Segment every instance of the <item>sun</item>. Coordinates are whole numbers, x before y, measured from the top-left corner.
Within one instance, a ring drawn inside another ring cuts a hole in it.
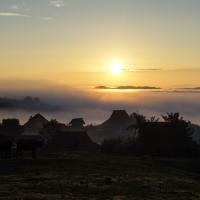
[[[119,75],[122,71],[122,65],[119,63],[115,63],[117,62],[110,64],[109,68],[110,72],[116,75]]]

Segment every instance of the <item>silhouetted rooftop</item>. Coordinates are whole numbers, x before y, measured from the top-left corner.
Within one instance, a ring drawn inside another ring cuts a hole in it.
[[[85,123],[83,119],[84,118],[74,118],[74,120],[73,118],[69,124],[73,126],[74,125],[84,125]]]
[[[38,130],[42,128],[44,124],[48,123],[48,120],[39,113],[38,113],[35,115],[30,117],[28,121],[24,124],[24,128],[26,129],[33,130]]]
[[[131,120],[128,114],[125,110],[114,110],[109,119],[105,122],[103,123],[126,123],[131,121]]]

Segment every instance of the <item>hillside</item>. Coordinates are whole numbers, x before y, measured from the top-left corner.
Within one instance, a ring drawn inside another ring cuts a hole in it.
[[[196,160],[186,160],[164,159],[148,157],[135,157],[117,156],[83,153],[73,152],[75,153],[52,154],[46,155],[38,160],[25,159],[23,160],[0,161],[0,199],[5,200],[65,200],[92,200],[151,200],[195,200],[200,199],[200,161]]]

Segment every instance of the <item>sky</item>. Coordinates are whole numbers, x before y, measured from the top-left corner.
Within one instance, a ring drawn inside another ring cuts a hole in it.
[[[122,91],[123,100],[117,96],[112,100],[107,93],[96,91],[90,92],[91,88],[101,85],[118,87],[130,85],[137,86],[149,86],[160,87],[164,90],[172,90],[173,95],[172,99],[179,98],[174,92],[177,88],[200,87],[200,20],[200,0],[194,0],[71,0],[0,0],[0,25],[1,29],[0,36],[0,91],[2,95],[10,95],[14,97],[17,92],[22,95],[32,94],[40,96],[44,90],[49,94],[52,88],[56,91],[62,90],[59,96],[66,97],[66,92],[77,91],[83,93],[93,99],[103,101],[117,101],[126,107],[124,103],[128,103],[130,98]],[[188,103],[194,104],[199,96],[196,90],[192,92],[184,91],[180,102],[185,98]],[[156,96],[146,93],[144,98],[153,103],[155,98],[160,100],[160,94]],[[120,73],[114,73],[109,68],[114,63],[121,68]],[[112,104],[106,111],[116,108],[116,104]],[[134,103],[132,110],[139,108]],[[134,93],[136,100],[139,95]],[[196,114],[196,107],[192,108]],[[140,108],[147,105],[143,103]],[[77,99],[82,98],[80,95]]]
[[[67,80],[67,73],[72,72],[92,72],[97,72],[106,70],[109,64],[116,60],[122,64],[126,69],[161,69],[165,70],[196,69],[200,69],[200,53],[199,49],[200,43],[200,24],[199,20],[200,16],[199,10],[200,4],[199,0],[122,0],[37,0],[33,1],[29,0],[0,0],[0,15],[1,35],[0,39],[1,63],[0,67],[5,78],[26,78],[36,79],[37,77],[44,79],[49,79],[48,74],[56,74],[55,81],[59,80],[60,74],[65,75]]]

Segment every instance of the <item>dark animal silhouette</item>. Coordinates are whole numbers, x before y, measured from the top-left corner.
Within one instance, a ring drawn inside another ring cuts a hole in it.
[[[37,152],[36,154],[37,149],[38,149],[43,147],[45,142],[44,141],[43,137],[39,135],[24,135],[20,137],[17,142],[17,148],[16,157],[18,158],[20,154],[23,158],[23,151],[31,151],[32,153],[32,158],[35,159],[37,158]]]
[[[0,135],[0,156],[1,158],[5,158],[6,159],[11,158],[12,147],[13,145],[13,141],[6,136],[1,134]]]

